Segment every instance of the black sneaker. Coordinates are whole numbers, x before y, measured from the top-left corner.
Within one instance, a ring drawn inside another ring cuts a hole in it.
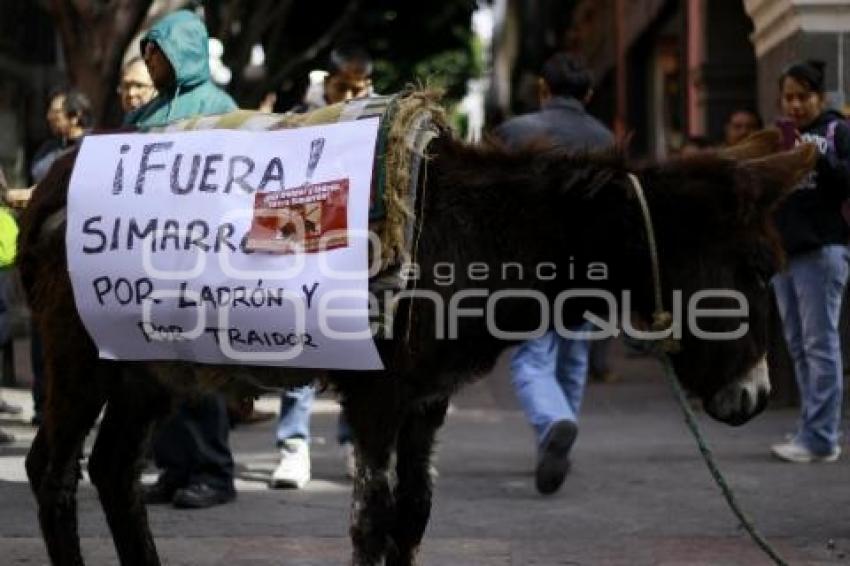
[[[164,479],[161,475],[154,484],[142,487],[142,499],[145,504],[152,505],[172,503],[175,494],[178,490],[178,486],[174,483]]]
[[[173,500],[175,507],[186,509],[202,509],[229,502],[235,499],[236,493],[234,489],[225,489],[215,488],[205,483],[193,483],[186,487],[178,490],[174,495]]]
[[[538,462],[535,475],[535,482],[536,488],[540,494],[547,495],[556,492],[563,483],[570,468],[569,453],[577,435],[577,426],[574,422],[567,420],[562,420],[554,423],[550,428],[540,446],[538,454]]]
[[[11,444],[15,442],[15,438],[13,435],[6,432],[0,429],[0,445]]]

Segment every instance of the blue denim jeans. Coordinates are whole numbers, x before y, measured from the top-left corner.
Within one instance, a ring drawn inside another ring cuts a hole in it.
[[[841,302],[848,275],[848,247],[841,245],[829,245],[814,251],[789,258],[788,269],[774,277],[772,281],[783,326],[783,331],[793,363],[801,399],[801,416],[796,439],[810,450],[819,454],[830,453],[838,443],[843,384],[842,356],[838,330]]]
[[[288,438],[300,438],[310,441],[310,415],[313,402],[315,398],[315,388],[310,385],[284,391],[281,395],[281,408],[276,433],[278,445]],[[352,432],[342,411],[338,417],[337,439],[340,444],[352,442]]]
[[[513,387],[528,421],[534,429],[539,443],[543,440],[550,426],[557,421],[566,420],[577,422],[586,383],[588,367],[589,341],[584,339],[566,339],[551,331],[540,338],[523,343],[515,352],[511,361]],[[593,328],[588,324],[578,328],[583,331]]]

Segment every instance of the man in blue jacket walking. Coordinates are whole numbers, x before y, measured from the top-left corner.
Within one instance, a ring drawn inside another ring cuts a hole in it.
[[[589,343],[586,339],[563,338],[552,329],[542,337],[523,343],[514,354],[511,364],[514,388],[528,420],[534,429],[538,442],[538,458],[535,476],[536,489],[543,494],[553,494],[562,484],[569,469],[569,453],[577,435],[577,421],[588,373]],[[587,113],[584,106],[592,94],[592,81],[589,71],[567,54],[557,53],[544,64],[538,83],[538,94],[541,105],[540,111],[511,119],[500,126],[496,132],[509,146],[516,147],[542,139],[570,150],[583,151],[613,147],[613,136],[607,128]],[[592,331],[592,326],[585,324],[571,330],[575,332]]]

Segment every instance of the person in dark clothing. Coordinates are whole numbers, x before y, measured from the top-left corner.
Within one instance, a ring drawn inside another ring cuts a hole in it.
[[[58,89],[51,95],[46,118],[52,137],[45,141],[34,154],[30,171],[33,183],[38,183],[43,179],[52,164],[59,155],[76,144],[91,126],[91,103],[86,95],[76,89]]]
[[[541,106],[540,111],[516,117],[504,122],[496,131],[497,136],[513,147],[518,147],[542,138],[568,149],[578,151],[608,148],[613,146],[614,141],[612,133],[600,122],[585,111],[585,106],[593,95],[591,74],[574,59],[563,53],[555,55],[545,63],[538,81],[538,96]]]
[[[144,495],[146,504],[171,503],[180,508],[204,508],[230,501],[235,498],[234,477],[234,462],[228,442],[229,430],[226,401],[221,394],[204,394],[180,404],[176,414],[166,420],[158,430],[153,443],[153,452],[156,465],[163,470],[156,483],[146,489]]]
[[[816,167],[777,210],[776,222],[788,260],[786,269],[775,276],[772,282],[801,397],[801,416],[796,433],[790,440],[772,446],[772,454],[782,460],[799,463],[836,461],[840,455],[839,434],[842,394],[842,362],[838,326],[842,298],[848,275],[848,227],[841,211],[843,202],[850,196],[850,131],[842,114],[825,108],[824,63],[809,61],[790,66],[780,77],[780,100],[783,113],[796,129],[796,143],[813,143],[819,151]]]
[[[30,168],[30,175],[32,183],[38,183],[46,174],[55,159],[64,149],[64,142],[69,124],[64,108],[66,89],[59,89],[51,92],[45,117],[51,136],[40,145],[33,156]]]
[[[543,494],[555,493],[563,482],[570,467],[569,454],[577,434],[577,421],[588,373],[590,342],[586,339],[563,338],[551,329],[543,337],[520,344],[511,361],[513,385],[528,420],[534,429],[538,443],[538,455],[535,476],[536,489]],[[545,63],[538,84],[541,111],[510,119],[497,129],[496,134],[511,147],[518,147],[542,138],[569,150],[582,151],[609,148],[614,145],[614,137],[607,128],[586,112],[585,106],[592,94],[591,74],[578,61],[563,53],[557,53]],[[594,328],[588,322],[572,331],[589,332]]]
[[[204,394],[180,405],[176,414],[163,424],[153,442],[154,463],[163,470],[156,483],[144,490],[144,501],[149,504],[170,503],[182,508],[205,508],[235,499],[233,458],[228,444],[229,424],[226,403],[221,394]],[[157,97],[127,115],[125,123],[142,127],[158,125],[195,116],[224,113],[237,109],[234,101],[211,82],[208,64],[208,35],[203,22],[191,12],[180,10],[161,19],[141,40],[141,49],[152,80],[159,93]]]
[[[91,103],[86,95],[75,89],[58,89],[51,95],[46,117],[52,137],[44,142],[35,153],[30,170],[32,182],[37,184],[44,178],[55,160],[63,153],[75,147],[92,124]],[[36,427],[41,424],[45,395],[45,373],[41,340],[37,332],[33,329],[30,342],[31,365],[33,374],[32,393],[34,408],[32,423]]]
[[[750,135],[761,129],[763,125],[762,119],[756,111],[748,108],[741,108],[735,110],[729,114],[724,125],[724,145],[728,147],[738,145]]]

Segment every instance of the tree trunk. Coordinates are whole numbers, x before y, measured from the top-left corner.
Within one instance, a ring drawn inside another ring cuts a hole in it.
[[[109,117],[117,115],[118,100],[115,91],[119,81],[122,59],[130,42],[144,20],[153,0],[114,0],[108,3],[97,0],[50,0],[49,8],[60,35],[64,55],[71,84],[86,94],[91,100],[95,125],[109,125],[115,121]]]

